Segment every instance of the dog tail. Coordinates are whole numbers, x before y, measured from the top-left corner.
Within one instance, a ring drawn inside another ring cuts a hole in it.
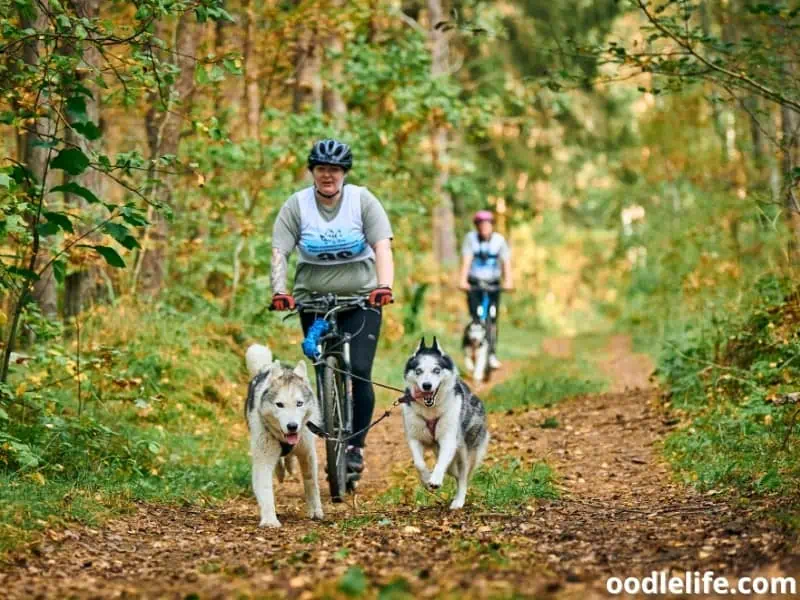
[[[248,370],[252,378],[253,377],[268,367],[272,364],[272,353],[268,347],[258,344],[253,344],[247,349],[245,358]]]

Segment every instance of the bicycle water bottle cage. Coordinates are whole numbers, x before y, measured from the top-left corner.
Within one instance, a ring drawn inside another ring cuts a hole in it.
[[[318,346],[319,344],[320,338],[330,330],[330,323],[324,319],[317,318],[308,330],[307,334],[302,344],[302,349],[305,356],[312,360],[316,360],[319,356]]]

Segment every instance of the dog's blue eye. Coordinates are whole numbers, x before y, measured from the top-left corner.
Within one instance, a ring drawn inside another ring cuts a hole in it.
[[[437,374],[437,375],[441,373],[441,369],[439,368],[435,368],[433,372],[435,373],[433,374]]]
[[[284,406],[284,404],[279,402],[277,404],[276,402],[276,407],[281,408],[285,407]]]
[[[304,403],[302,401],[298,401],[296,406],[298,407],[302,407]]]
[[[421,375],[423,372],[423,370],[419,368],[418,367],[415,371],[416,376],[417,375]]]

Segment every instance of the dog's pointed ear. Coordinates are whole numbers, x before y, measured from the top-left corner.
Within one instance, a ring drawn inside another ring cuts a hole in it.
[[[300,360],[294,369],[293,372],[297,375],[307,380],[307,366],[305,360]]]
[[[415,354],[420,352],[425,349],[426,349],[426,346],[425,337],[423,336],[420,341],[415,351]]]
[[[438,343],[436,336],[434,336],[433,340],[433,344],[431,348],[434,352],[441,354],[443,353]]]

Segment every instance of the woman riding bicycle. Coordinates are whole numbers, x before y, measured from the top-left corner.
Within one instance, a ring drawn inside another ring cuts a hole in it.
[[[481,305],[482,293],[479,283],[494,287],[489,293],[489,301],[499,312],[500,285],[502,279],[502,289],[513,290],[513,277],[511,265],[511,255],[509,247],[503,236],[494,231],[494,216],[490,211],[482,210],[475,213],[473,220],[476,230],[468,233],[462,247],[462,263],[459,287],[467,292],[467,300],[471,318],[475,321],[479,320],[478,310]],[[494,369],[499,368],[501,364],[496,355],[497,333],[497,317],[495,313],[495,333],[489,340],[489,366]]]
[[[291,310],[295,308],[295,300],[303,302],[318,294],[367,295],[371,309],[357,307],[339,313],[338,322],[340,331],[352,333],[351,364],[353,376],[353,431],[360,431],[369,425],[374,407],[374,391],[371,384],[361,379],[370,380],[381,326],[381,307],[393,301],[392,290],[394,271],[391,243],[392,231],[386,212],[378,200],[366,188],[344,183],[346,175],[352,165],[352,155],[349,145],[334,139],[325,139],[315,143],[308,157],[308,165],[314,184],[293,194],[283,205],[274,224],[272,244],[271,282],[273,291],[272,308],[276,310]],[[351,440],[346,452],[348,470],[357,474],[364,469],[363,452],[366,436],[365,432]],[[296,246],[299,254],[292,293],[288,292],[287,277],[288,258]],[[315,313],[300,311],[301,324],[305,335],[315,318]]]

